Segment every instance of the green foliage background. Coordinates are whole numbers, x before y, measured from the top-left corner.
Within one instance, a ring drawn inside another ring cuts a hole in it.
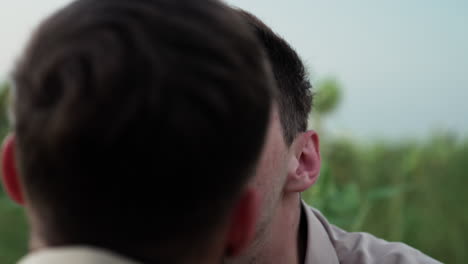
[[[359,142],[350,138],[327,138],[322,136],[322,154],[323,166],[320,178],[316,185],[303,194],[303,198],[310,204],[321,210],[331,222],[349,231],[365,231],[387,240],[404,242],[446,263],[468,263],[468,211],[466,207],[468,203],[468,196],[465,189],[468,184],[468,139],[462,139],[451,133],[435,133],[432,137],[422,140]],[[26,252],[27,244],[27,228],[22,209],[8,200],[0,187],[0,263],[5,264],[15,263]],[[318,90],[319,101],[317,112],[324,115],[332,111],[339,100],[339,85],[336,81],[328,80]],[[0,135],[2,139],[8,128],[5,107],[5,103],[8,96],[6,87],[0,87]],[[315,117],[315,121],[320,123],[320,118]],[[333,87],[330,92],[325,87]],[[318,124],[324,136],[323,128]]]
[[[3,189],[0,185],[0,264],[6,264],[15,263],[16,260],[26,252],[27,246],[27,227],[23,212],[21,208],[10,201],[6,196]],[[6,83],[0,83],[0,139],[2,141],[8,130],[9,126],[7,115],[7,107],[6,107],[9,97],[9,91]]]

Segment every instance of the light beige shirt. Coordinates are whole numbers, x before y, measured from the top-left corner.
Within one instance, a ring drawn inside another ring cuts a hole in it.
[[[425,255],[419,251],[403,243],[389,242],[375,237],[367,233],[363,233],[347,232],[329,223],[323,215],[317,210],[302,202],[303,210],[307,223],[307,246],[306,251],[305,264],[398,264],[439,264],[441,263]]]
[[[108,251],[89,247],[64,247],[62,248],[45,249],[30,254],[21,260],[18,264],[140,264],[142,263],[136,262]]]

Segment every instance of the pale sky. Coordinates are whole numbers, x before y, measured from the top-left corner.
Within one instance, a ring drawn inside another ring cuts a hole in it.
[[[468,0],[361,0],[349,1],[327,0],[227,0],[232,4],[243,8],[257,15],[294,46],[309,67],[314,79],[329,75],[337,77],[343,85],[344,99],[339,109],[330,119],[327,126],[330,130],[362,137],[422,137],[437,128],[449,129],[461,135],[468,135]],[[6,76],[31,31],[43,17],[70,1],[64,0],[0,0],[0,44],[0,78]]]

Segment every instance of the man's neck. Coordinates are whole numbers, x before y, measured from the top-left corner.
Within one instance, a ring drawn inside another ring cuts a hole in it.
[[[300,198],[299,194],[296,193],[284,198],[281,205],[278,209],[276,213],[275,219],[272,223],[271,228],[271,236],[265,245],[263,255],[266,256],[265,261],[259,261],[259,263],[303,263],[304,261],[306,238],[299,235],[301,226],[300,224],[301,212]]]
[[[301,213],[300,195],[296,193],[288,196],[284,196],[276,210],[273,219],[266,228],[261,239],[256,241],[245,255],[232,259],[227,259],[222,263],[229,264],[266,264],[277,263],[300,264],[304,263],[305,247],[307,237],[298,236],[301,227],[300,223]]]

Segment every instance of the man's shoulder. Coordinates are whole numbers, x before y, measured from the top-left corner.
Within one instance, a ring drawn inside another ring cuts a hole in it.
[[[389,242],[364,232],[348,232],[340,228],[329,223],[320,211],[303,203],[306,211],[307,221],[308,225],[315,225],[319,224],[326,232],[330,241],[334,248],[338,259],[340,263],[345,264],[357,263],[364,264],[439,264],[441,263],[429,257],[418,250],[411,247],[403,243],[397,242]],[[308,244],[315,244],[309,240]],[[309,218],[317,218],[314,221]],[[308,239],[314,240],[314,237]],[[315,226],[314,229],[319,228]]]

